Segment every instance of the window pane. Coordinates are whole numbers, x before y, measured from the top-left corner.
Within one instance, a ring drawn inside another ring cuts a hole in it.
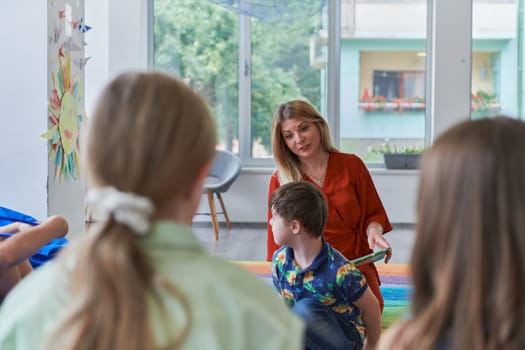
[[[341,83],[340,146],[343,151],[355,153],[370,164],[383,162],[382,151],[392,149],[412,151],[423,147],[425,139],[425,54],[427,8],[425,0],[341,0]]]
[[[472,80],[471,119],[486,117],[491,117],[501,113],[511,116],[522,116],[521,93],[523,88],[521,67],[523,58],[523,52],[519,44],[523,39],[517,29],[518,12],[515,0],[473,0],[473,29]]]
[[[286,5],[288,9],[284,16],[268,19],[262,19],[252,18],[251,23],[252,30],[251,41],[251,136],[252,143],[251,154],[254,158],[271,157],[271,148],[270,143],[272,115],[280,104],[292,100],[299,99],[309,101],[324,114],[325,108],[324,102],[326,62],[326,32],[321,29],[323,11],[319,6],[310,12],[304,12],[304,6],[309,5],[302,0],[299,1],[290,1],[286,4],[296,3],[303,7],[302,11],[293,11],[293,6]]]
[[[154,0],[154,48],[153,59],[155,68],[174,73],[183,79],[206,99],[209,104],[217,125],[219,142],[218,148],[232,150],[238,154],[238,18],[236,14],[218,5],[202,0]]]

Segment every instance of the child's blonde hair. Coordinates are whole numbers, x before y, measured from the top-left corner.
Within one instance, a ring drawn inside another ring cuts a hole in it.
[[[121,74],[108,84],[102,92],[90,123],[87,142],[88,173],[98,186],[111,186],[120,191],[133,193],[151,199],[157,208],[171,200],[184,201],[198,174],[211,160],[215,153],[216,135],[211,116],[203,100],[182,82],[168,75],[156,72],[142,73],[137,72]],[[165,283],[159,283],[148,259],[137,246],[138,238],[128,227],[110,218],[98,232],[93,233],[76,249],[75,266],[71,274],[72,278],[71,303],[63,306],[68,310],[67,316],[60,325],[53,337],[51,347],[63,349],[153,349],[153,333],[150,324],[147,300],[150,295],[157,301],[155,289],[164,288],[176,296],[186,308],[188,317],[189,313],[187,301],[175,287]],[[184,331],[175,334],[170,348],[176,347],[184,338],[191,320],[178,328]]]

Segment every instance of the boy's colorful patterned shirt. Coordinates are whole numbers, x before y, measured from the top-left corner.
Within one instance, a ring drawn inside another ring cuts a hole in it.
[[[273,284],[289,306],[293,306],[298,300],[305,298],[315,298],[339,313],[345,321],[353,323],[364,338],[365,328],[361,318],[361,311],[352,303],[360,298],[367,288],[366,279],[356,267],[328,243],[323,240],[322,250],[310,265],[303,271],[294,260],[294,252],[292,248],[283,246],[274,253],[272,261],[272,272]]]

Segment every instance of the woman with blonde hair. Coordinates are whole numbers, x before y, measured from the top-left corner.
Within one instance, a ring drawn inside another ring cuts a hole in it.
[[[389,244],[383,237],[384,233],[389,232],[392,228],[367,168],[357,155],[340,152],[333,146],[327,122],[312,105],[305,101],[295,100],[280,105],[273,116],[272,137],[272,149],[277,168],[270,179],[268,199],[279,186],[289,182],[302,180],[310,182],[321,189],[326,198],[328,206],[328,219],[323,238],[350,260],[369,254],[376,247],[382,249],[388,248]],[[383,309],[383,300],[380,290],[380,281],[374,262],[359,267]],[[268,225],[267,260],[271,261],[274,253],[278,248],[270,226]],[[268,223],[272,218],[271,210],[268,210]],[[384,262],[388,262],[391,256],[390,250]]]
[[[521,349],[525,347],[525,248],[525,122],[504,117],[463,122],[446,131],[423,156],[418,196],[416,237],[411,260],[414,287],[410,316],[387,331],[381,344],[381,349],[429,349],[476,350]]]
[[[229,262],[207,255],[189,226],[202,195],[202,186],[215,154],[216,134],[210,114],[203,100],[182,82],[170,76],[157,72],[143,73],[122,73],[111,81],[102,92],[89,126],[87,142],[88,202],[99,222],[92,227],[80,243],[67,249],[57,263],[51,263],[22,281],[9,295],[0,311],[0,349],[95,349],[128,350],[167,349],[299,349],[302,343],[303,326],[265,282]]]

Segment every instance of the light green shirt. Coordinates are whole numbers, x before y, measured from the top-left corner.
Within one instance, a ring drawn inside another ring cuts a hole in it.
[[[245,350],[302,349],[303,324],[289,310],[280,297],[263,281],[254,275],[227,261],[211,256],[206,253],[189,227],[171,222],[157,222],[147,237],[140,239],[139,243],[146,255],[150,257],[155,270],[167,279],[187,297],[191,306],[191,329],[181,349],[232,350]],[[75,296],[69,294],[68,281],[62,261],[49,263],[29,275],[10,292],[0,309],[0,349],[41,349],[69,300]],[[160,296],[166,311],[175,326],[171,327],[160,316],[160,312],[150,303],[151,320],[157,344],[162,345],[174,335],[185,316],[178,299],[167,292],[160,291]]]

